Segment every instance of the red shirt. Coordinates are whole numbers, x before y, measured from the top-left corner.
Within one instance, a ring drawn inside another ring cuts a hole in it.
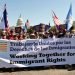
[[[14,36],[13,35],[9,35],[9,39],[14,40]]]

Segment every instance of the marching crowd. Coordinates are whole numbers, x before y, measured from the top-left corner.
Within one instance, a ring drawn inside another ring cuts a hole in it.
[[[27,39],[44,39],[51,38],[55,38],[68,37],[74,37],[75,35],[74,33],[67,32],[66,30],[62,30],[55,32],[57,31],[53,31],[43,32],[35,32],[33,29],[33,31],[29,33],[27,32],[22,32],[24,31],[17,33],[14,31],[16,30],[11,29],[9,32],[4,30],[4,32],[3,30],[0,36],[1,39],[16,40],[20,40]]]

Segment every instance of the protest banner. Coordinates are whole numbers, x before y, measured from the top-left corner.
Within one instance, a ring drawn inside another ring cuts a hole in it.
[[[4,48],[8,49],[5,51],[0,50],[0,66],[1,64],[0,68],[5,67],[5,68],[16,67],[30,67],[41,66],[56,65],[60,65],[71,64],[75,64],[75,60],[74,62],[75,58],[75,38],[58,38],[54,39],[29,39],[16,41],[14,40],[0,40],[0,46],[1,44],[0,49],[4,49],[2,48],[1,47],[2,45],[3,47],[3,43],[5,47]],[[7,46],[6,44],[7,42]]]

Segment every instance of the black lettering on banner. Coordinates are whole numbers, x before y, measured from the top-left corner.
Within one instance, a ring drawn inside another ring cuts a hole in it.
[[[64,58],[57,58],[55,59],[51,58],[47,58],[47,62],[51,62],[55,63],[60,62],[65,62],[67,60]]]
[[[24,61],[20,60],[22,61],[14,61],[10,60],[10,64],[25,64],[29,65],[37,63],[45,63],[45,59],[33,60],[27,60],[27,59]]]
[[[64,41],[64,44],[71,44],[71,41]]]
[[[75,56],[75,53],[67,52],[67,56]]]
[[[30,59],[31,58],[36,59],[37,58],[37,54],[33,54],[29,55],[31,54],[27,54],[19,55],[19,56],[15,54],[10,54],[10,58],[29,58]]]
[[[45,53],[47,54],[43,53],[39,53],[39,57],[44,57],[48,58],[54,56],[60,56],[58,57],[63,56],[67,55],[65,54],[67,53],[59,53],[56,52],[52,53]]]
[[[57,40],[56,45],[63,44],[63,41],[58,41]]]

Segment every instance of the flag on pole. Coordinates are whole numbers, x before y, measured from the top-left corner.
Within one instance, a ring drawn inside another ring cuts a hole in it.
[[[54,12],[55,11],[51,11],[54,13],[52,15],[55,26],[56,24],[57,29],[59,29],[59,26],[61,23],[59,19]]]
[[[25,24],[25,28],[28,29],[30,26],[29,20],[27,20]]]
[[[8,27],[8,23],[7,16],[6,4],[5,3],[4,7],[3,15],[5,26],[6,29]]]
[[[70,6],[66,19],[66,23],[65,23],[67,31],[69,31],[72,26],[73,21],[72,16],[72,4],[70,4]]]
[[[4,10],[3,15],[5,27],[6,32],[10,33],[10,30],[8,22],[7,12],[6,7],[6,3],[4,6]]]
[[[4,8],[3,15],[1,19],[0,25],[0,29],[5,29],[9,27],[8,23],[7,14],[6,5],[5,3]]]

